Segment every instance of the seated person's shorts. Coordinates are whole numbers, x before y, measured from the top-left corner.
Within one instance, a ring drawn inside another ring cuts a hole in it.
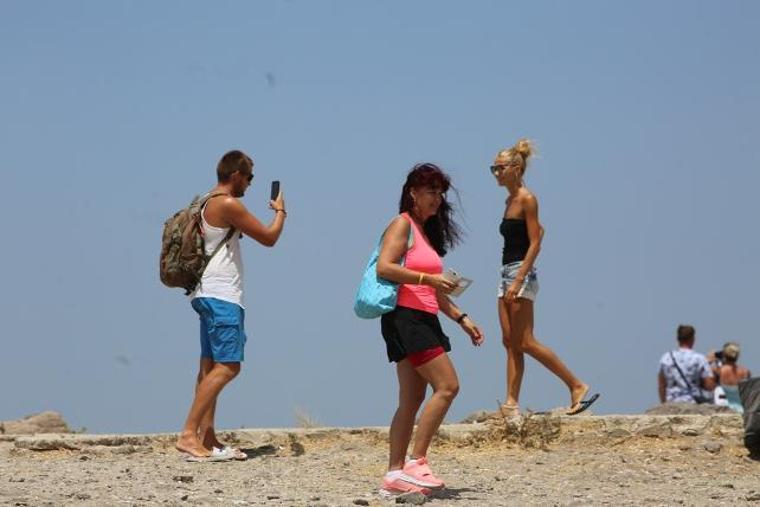
[[[192,308],[200,315],[200,332],[201,358],[209,358],[216,362],[224,363],[244,361],[244,347],[247,340],[244,329],[244,309],[236,304],[214,298],[201,297],[191,300]]]

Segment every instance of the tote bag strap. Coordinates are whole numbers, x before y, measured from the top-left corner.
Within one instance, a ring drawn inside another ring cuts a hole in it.
[[[413,247],[414,243],[414,224],[411,223],[411,219],[403,214],[398,215],[410,222],[410,227],[409,234],[407,242],[407,250],[402,257],[402,264],[407,252]],[[399,217],[396,217],[387,225],[380,237],[378,244],[378,256],[379,254],[379,250],[381,249],[385,235],[390,227],[395,221]]]

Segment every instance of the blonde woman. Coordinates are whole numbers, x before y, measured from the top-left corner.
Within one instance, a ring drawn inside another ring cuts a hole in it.
[[[567,386],[570,392],[570,406],[566,414],[574,415],[585,411],[600,395],[595,394],[586,400],[590,387],[576,377],[551,349],[539,342],[533,334],[534,322],[534,305],[538,290],[538,281],[534,265],[539,254],[543,232],[539,219],[537,198],[524,184],[523,179],[529,158],[534,154],[533,144],[524,138],[510,148],[499,151],[490,169],[499,186],[505,187],[508,192],[506,206],[500,226],[500,232],[504,238],[501,277],[498,293],[498,312],[502,333],[502,339],[507,355],[507,392],[502,411],[507,416],[520,415],[519,396],[524,370],[524,354],[530,355],[559,377]]]

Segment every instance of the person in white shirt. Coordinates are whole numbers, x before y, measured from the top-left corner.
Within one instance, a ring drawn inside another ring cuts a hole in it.
[[[252,159],[241,151],[234,150],[224,154],[217,167],[218,184],[209,192],[210,197],[201,211],[206,254],[210,255],[223,240],[228,243],[209,262],[195,291],[190,295],[192,307],[200,316],[201,355],[194,400],[175,447],[193,460],[211,459],[216,457],[246,459],[241,451],[225,446],[217,439],[214,428],[214,417],[217,398],[222,389],[239,373],[246,339],[244,324],[245,309],[243,299],[243,269],[239,240],[243,234],[268,247],[274,246],[281,234],[287,213],[281,192],[269,205],[275,215],[269,225],[264,225],[244,207],[240,199],[252,182],[254,164]]]

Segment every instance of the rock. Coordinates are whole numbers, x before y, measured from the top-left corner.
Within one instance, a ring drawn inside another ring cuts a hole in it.
[[[722,448],[723,447],[721,443],[717,442],[708,442],[704,444],[704,449],[709,452],[714,454],[719,453]]]
[[[194,477],[190,475],[176,475],[178,476],[173,476],[172,480],[176,482],[189,483],[195,482],[194,481]]]
[[[750,501],[760,501],[760,493],[756,492],[751,492],[745,496],[745,500]]]
[[[427,497],[421,493],[415,492],[411,493],[407,493],[396,497],[396,504],[403,504],[422,505],[427,501]]]
[[[469,424],[482,422],[488,420],[491,415],[492,414],[484,410],[480,410],[472,413],[465,418],[459,423],[464,424]]]
[[[700,404],[681,402],[667,402],[650,408],[644,412],[648,415],[678,415],[685,414],[708,415],[719,413],[731,413],[732,411],[727,407],[721,407],[711,404]]]
[[[627,438],[631,436],[631,432],[625,429],[621,428],[614,428],[607,431],[607,437],[617,439],[623,438]]]
[[[641,435],[647,437],[654,437],[659,438],[672,436],[673,432],[672,428],[669,422],[664,421],[650,424],[639,429],[638,432]]]
[[[369,506],[369,501],[368,501],[364,499],[357,499],[353,500],[353,505]]]
[[[71,433],[71,431],[61,415],[53,411],[47,411],[41,413],[29,416],[19,420],[3,421],[0,422],[0,433],[12,435],[20,435],[25,434],[29,435],[45,433]]]
[[[698,429],[694,428],[687,428],[683,430],[682,430],[681,434],[685,436],[697,436],[701,434],[701,433]]]
[[[16,448],[38,451],[63,450],[78,450],[79,446],[73,441],[64,437],[60,437],[55,435],[45,435],[47,436],[29,437],[20,437],[16,439],[15,444]]]

